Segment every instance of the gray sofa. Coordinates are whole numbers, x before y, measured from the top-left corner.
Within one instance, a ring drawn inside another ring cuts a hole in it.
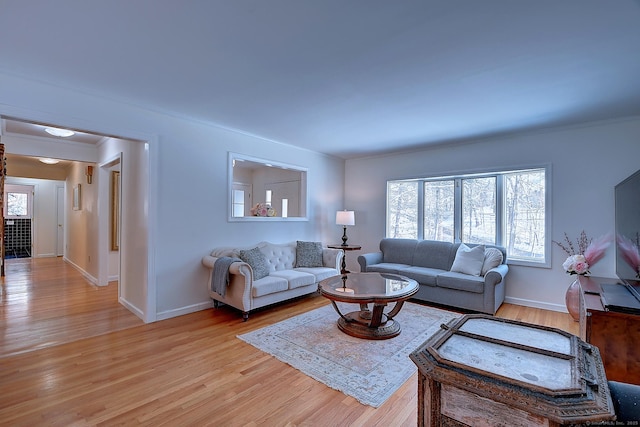
[[[425,301],[482,313],[495,314],[504,300],[505,292],[504,278],[508,271],[505,248],[492,245],[485,245],[486,250],[496,247],[502,254],[502,259],[494,260],[493,264],[485,264],[486,267],[500,263],[479,276],[451,271],[460,243],[452,243],[437,241],[409,239],[393,239],[387,238],[380,241],[380,252],[363,254],[357,258],[362,272],[383,272],[399,274],[415,280],[420,284],[420,288],[414,299]],[[467,244],[470,249],[478,245]],[[496,251],[492,249],[493,256],[498,255]]]

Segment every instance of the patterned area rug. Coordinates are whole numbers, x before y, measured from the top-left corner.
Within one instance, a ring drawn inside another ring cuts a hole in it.
[[[442,325],[460,314],[412,303],[405,303],[401,311],[395,318],[403,326],[400,336],[385,340],[366,340],[349,336],[339,330],[336,323],[338,316],[331,304],[237,337],[290,365],[317,380],[356,399],[363,404],[378,407],[382,404],[418,370],[408,356],[428,339]],[[358,306],[339,303],[342,313],[354,311]]]

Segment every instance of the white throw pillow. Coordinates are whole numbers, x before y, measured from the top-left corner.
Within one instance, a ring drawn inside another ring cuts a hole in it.
[[[484,260],[481,273],[482,276],[485,276],[487,272],[491,269],[496,267],[501,264],[503,260],[503,254],[499,249],[495,248],[486,248],[485,251]]]
[[[485,245],[480,245],[470,248],[464,244],[460,244],[450,271],[462,273],[480,277],[484,260]]]

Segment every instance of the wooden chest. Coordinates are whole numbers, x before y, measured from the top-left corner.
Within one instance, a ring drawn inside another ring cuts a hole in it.
[[[601,359],[597,348],[564,331],[485,315],[466,315],[442,326],[440,330],[409,356],[419,369],[418,384],[418,426],[553,426],[596,422],[616,419]]]

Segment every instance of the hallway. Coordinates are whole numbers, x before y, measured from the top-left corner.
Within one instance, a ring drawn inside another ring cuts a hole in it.
[[[0,278],[0,358],[23,353],[142,325],[142,321],[118,302],[118,289],[116,281],[105,287],[92,286],[79,272],[60,257],[54,258],[37,258],[9,259],[5,261],[5,277]]]

